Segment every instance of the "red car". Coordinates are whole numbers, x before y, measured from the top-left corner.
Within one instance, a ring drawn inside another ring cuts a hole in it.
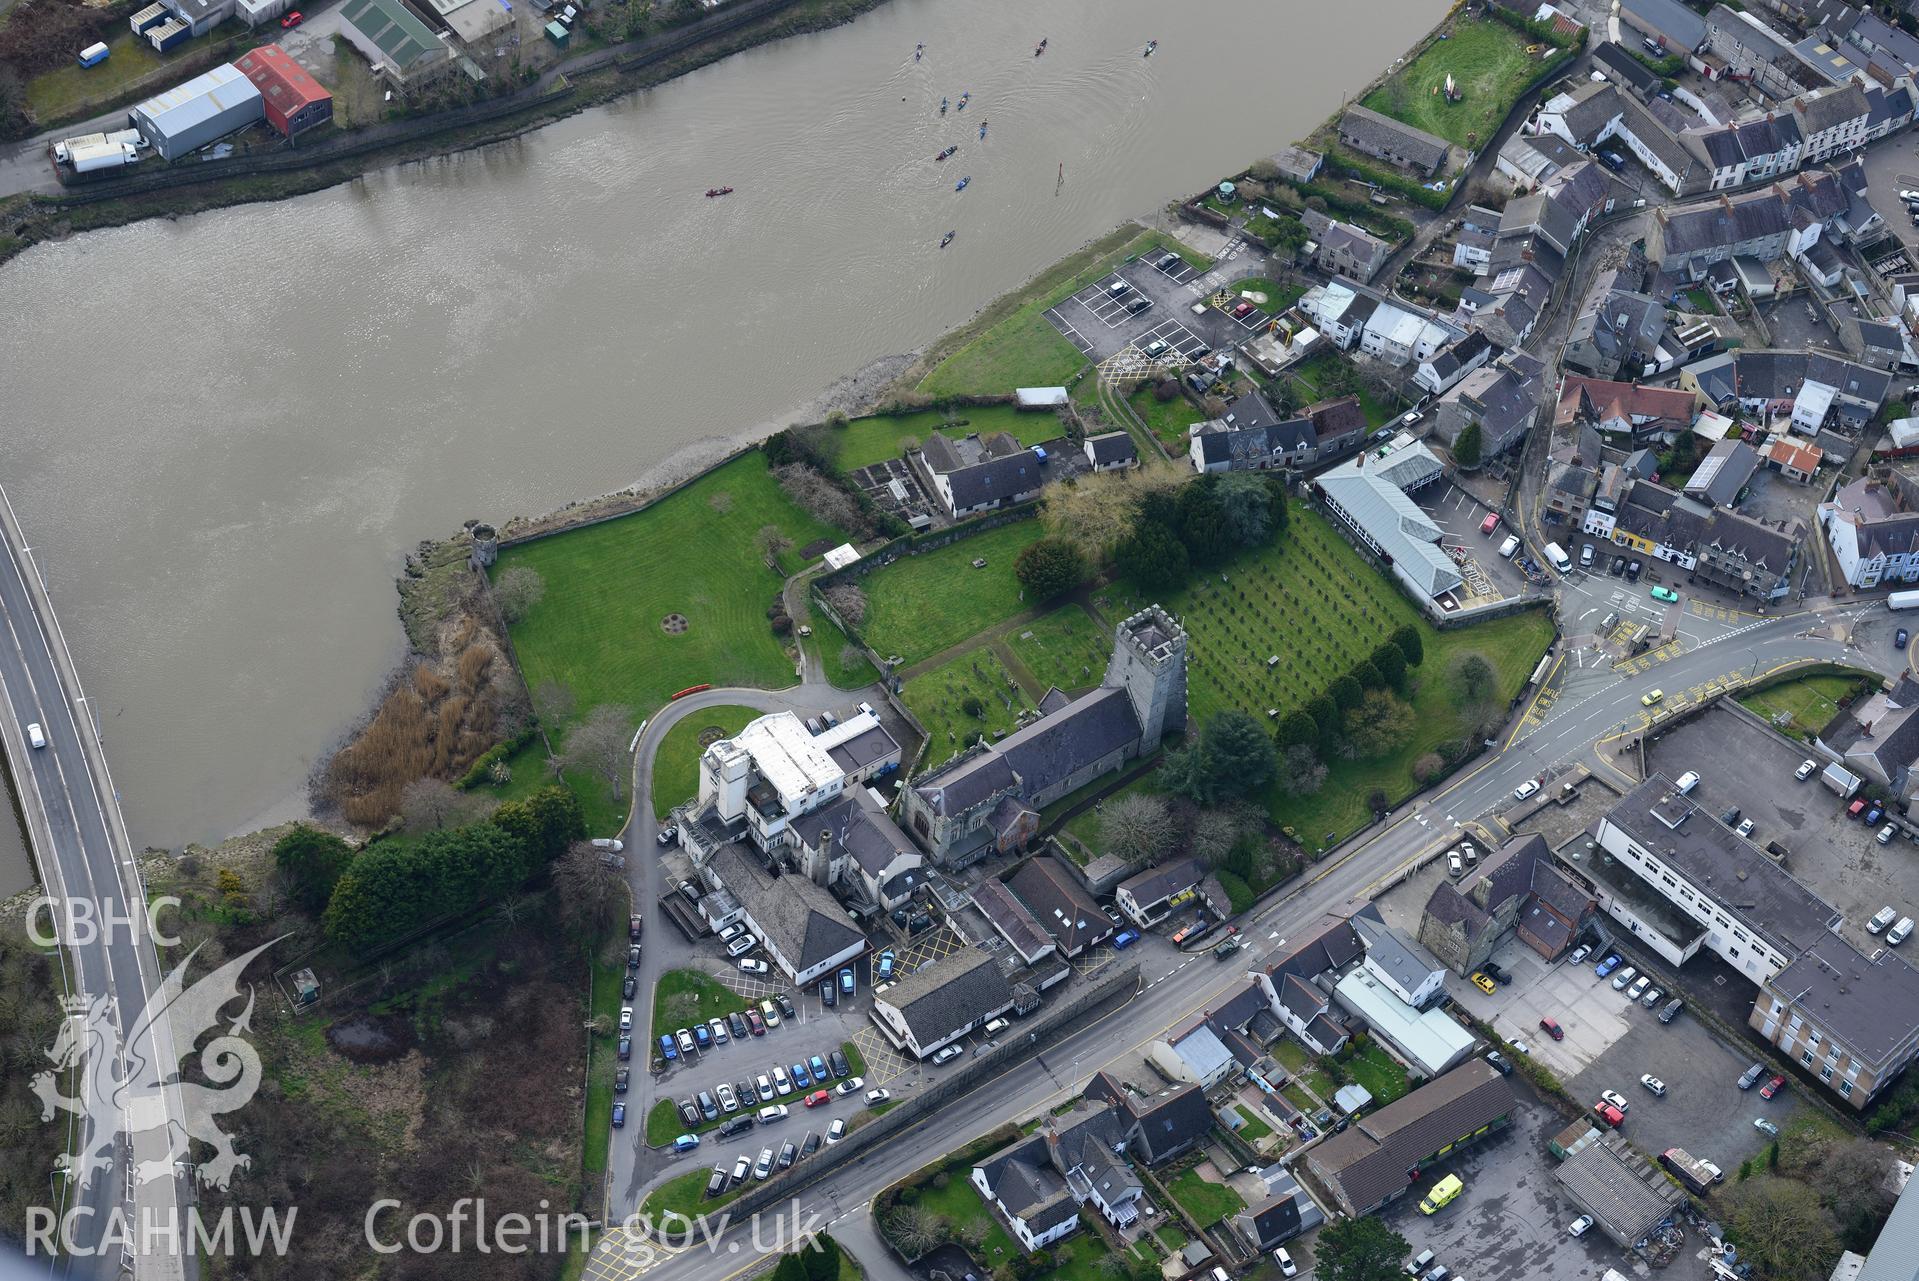
[[[1563,1028],[1554,1020],[1548,1017],[1539,1020],[1539,1027],[1556,1041],[1562,1041],[1564,1037]]]
[[[1251,313],[1254,308],[1251,302],[1243,301],[1233,308],[1232,312],[1233,318],[1242,319]]]
[[[766,1028],[763,1018],[757,1010],[750,1009],[744,1012],[751,1035],[756,1037],[765,1036]]]
[[[1611,1127],[1616,1128],[1623,1124],[1625,1118],[1623,1112],[1603,1100],[1594,1104],[1593,1110],[1594,1114]]]
[[[831,1096],[828,1090],[820,1089],[807,1096],[803,1101],[805,1107],[812,1108],[830,1103]]]
[[[281,21],[282,29],[291,29],[301,24],[304,20],[303,14],[296,10],[286,15]]]
[[[1774,1075],[1760,1090],[1760,1096],[1764,1099],[1770,1100],[1786,1085],[1784,1075]]]

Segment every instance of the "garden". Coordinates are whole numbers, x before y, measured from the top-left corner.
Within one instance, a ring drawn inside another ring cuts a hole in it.
[[[1209,1227],[1226,1217],[1245,1208],[1244,1200],[1231,1187],[1204,1179],[1195,1165],[1187,1169],[1167,1183],[1167,1190],[1172,1197],[1202,1228]]]
[[[917,555],[905,555],[860,581],[868,604],[862,631],[869,648],[881,657],[898,656],[908,665],[925,660],[1011,617],[1024,607],[1013,567],[1019,553],[1042,536],[1044,528],[1038,520],[1019,520]],[[983,568],[972,567],[975,559],[985,559]]]
[[[1877,685],[1879,677],[1859,674],[1828,673],[1790,678],[1757,691],[1739,695],[1738,702],[1750,711],[1778,727],[1787,734],[1808,739],[1818,734],[1862,689]]]
[[[1361,105],[1467,148],[1477,148],[1493,136],[1526,88],[1545,68],[1538,55],[1527,52],[1532,41],[1521,32],[1494,20],[1461,19],[1453,22],[1445,35],[1431,42],[1363,100]],[[1461,98],[1457,101],[1448,100],[1443,88],[1449,74]]]
[[[736,734],[761,714],[757,709],[736,705],[706,707],[685,717],[667,732],[655,757],[652,784],[652,797],[656,819],[664,820],[674,807],[693,798],[698,786],[698,763],[700,755],[713,741]]]
[[[960,439],[970,434],[1009,433],[1027,447],[1063,436],[1065,428],[1056,413],[1048,411],[1022,411],[1010,403],[975,406],[956,406],[949,410],[927,410],[895,415],[876,415],[829,426],[825,437],[837,468],[846,473],[903,455],[907,441],[922,442],[936,432]]]

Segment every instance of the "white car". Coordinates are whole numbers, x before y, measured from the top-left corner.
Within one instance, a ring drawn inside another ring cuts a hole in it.
[[[1582,1236],[1596,1223],[1592,1215],[1582,1215],[1571,1223],[1568,1229],[1569,1235],[1576,1237]]]
[[[761,1108],[757,1114],[758,1124],[765,1125],[773,1124],[784,1119],[788,1116],[788,1108],[784,1105],[777,1104]]]
[[[634,1013],[631,1006],[626,1006],[621,1009],[619,1020],[620,1031],[626,1033],[631,1031],[634,1019]]]
[[[46,739],[40,723],[30,723],[27,727],[26,731],[28,739],[32,748],[39,749],[46,747]]]
[[[1568,958],[1570,963],[1575,965],[1585,960],[1592,953],[1590,945],[1581,944]]]
[[[730,1114],[739,1110],[740,1105],[734,1088],[729,1083],[722,1083],[716,1087],[716,1094],[722,1112]]]
[[[729,1040],[729,1035],[725,1021],[717,1017],[710,1020],[708,1025],[710,1034],[715,1044],[726,1044]]]
[[[793,1088],[792,1082],[785,1067],[776,1064],[772,1073],[777,1092],[782,1095],[791,1092]]]
[[[840,1095],[849,1096],[859,1092],[864,1086],[863,1077],[855,1076],[840,1082],[836,1089]]]
[[[844,1119],[837,1118],[832,1121],[827,1130],[825,1141],[828,1145],[836,1144],[844,1138],[846,1131],[846,1123]]]
[[[1650,976],[1641,975],[1633,983],[1626,993],[1628,1000],[1635,1001],[1639,999],[1650,984]]]
[[[1626,966],[1611,979],[1611,986],[1616,991],[1623,990],[1637,975],[1636,967]]]
[[[865,1101],[868,1106],[875,1106],[890,1101],[891,1097],[890,1091],[883,1088],[877,1088],[866,1092]]]
[[[1666,1091],[1665,1084],[1658,1078],[1646,1073],[1640,1079],[1640,1083],[1647,1089],[1656,1096],[1663,1096]]]
[[[682,1054],[690,1054],[694,1052],[696,1047],[691,1033],[686,1029],[680,1029],[674,1035]]]
[[[1522,1039],[1514,1038],[1507,1041],[1507,1044],[1517,1053],[1530,1056],[1530,1048],[1528,1043]]]
[[[1290,1278],[1297,1276],[1298,1271],[1297,1266],[1287,1250],[1282,1247],[1274,1250],[1272,1258],[1280,1270],[1282,1277]]]
[[[763,959],[749,957],[738,960],[738,968],[742,973],[758,975],[763,975],[769,972],[768,963]]]
[[[596,838],[591,841],[592,847],[616,853],[623,852],[624,847],[622,841],[616,838]]]
[[[765,1074],[760,1074],[756,1081],[756,1087],[759,1098],[763,1102],[770,1102],[776,1095],[770,1078]]]
[[[938,1065],[943,1064],[959,1056],[964,1053],[964,1047],[957,1042],[943,1047],[933,1055],[931,1060],[933,1064]]]
[[[1536,780],[1529,780],[1513,791],[1514,799],[1523,801],[1540,790],[1540,783]]]
[[[1600,1099],[1611,1105],[1622,1113],[1628,1112],[1630,1107],[1628,1100],[1614,1090],[1601,1090]]]
[[[1795,771],[1795,778],[1800,781],[1805,781],[1817,769],[1816,762],[1812,759],[1805,759]]]

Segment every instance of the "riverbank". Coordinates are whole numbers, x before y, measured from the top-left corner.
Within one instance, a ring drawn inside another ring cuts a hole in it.
[[[447,127],[352,155],[286,171],[224,177],[130,194],[94,195],[84,186],[55,197],[28,193],[0,199],[0,266],[34,244],[156,217],[171,218],[244,204],[282,200],[339,185],[380,169],[496,145],[635,92],[660,85],[732,55],[773,41],[842,26],[885,0],[797,0],[791,7],[740,28],[716,32],[711,40],[652,62],[622,65],[616,56],[606,66],[560,78],[561,93],[540,95],[502,116],[465,126],[449,122]]]

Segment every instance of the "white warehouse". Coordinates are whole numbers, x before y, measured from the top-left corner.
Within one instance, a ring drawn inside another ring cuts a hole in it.
[[[135,106],[128,112],[128,123],[139,130],[160,155],[171,162],[265,117],[264,100],[258,88],[232,64],[223,64]]]

